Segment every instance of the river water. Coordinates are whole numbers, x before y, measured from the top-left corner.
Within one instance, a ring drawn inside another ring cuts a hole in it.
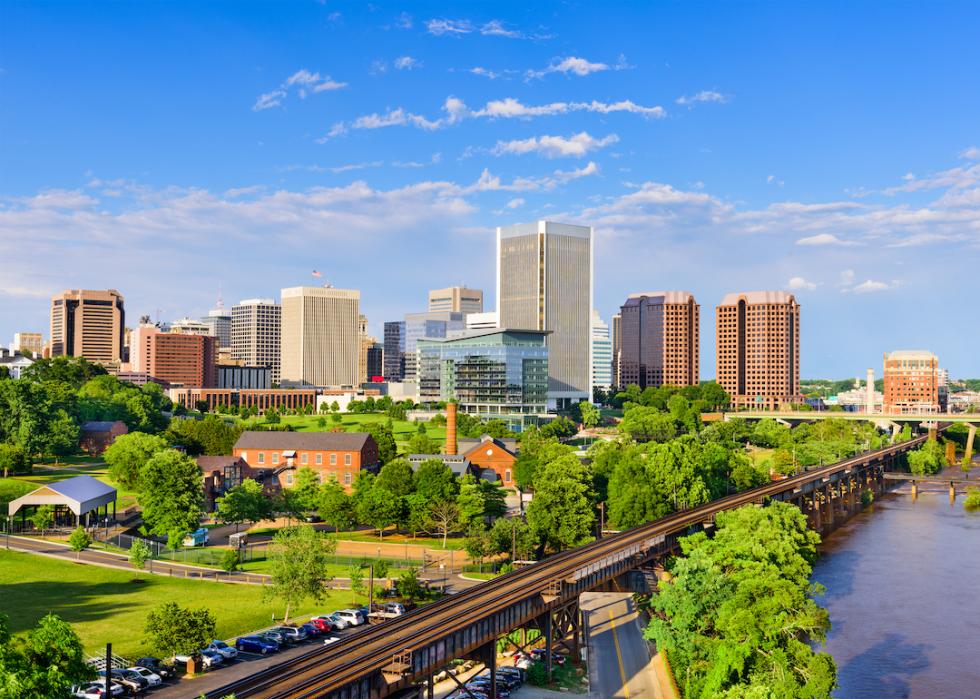
[[[834,696],[840,699],[889,699],[907,697],[927,699],[972,699],[980,696],[980,513],[965,513],[961,496],[951,507],[947,491],[921,493],[915,502],[908,491],[897,491],[883,495],[875,504],[847,522],[826,538],[812,577],[828,589],[818,602],[828,609],[833,626],[825,649],[837,662],[839,687]]]

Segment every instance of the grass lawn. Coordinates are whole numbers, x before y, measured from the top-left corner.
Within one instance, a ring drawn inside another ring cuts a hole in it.
[[[36,489],[37,485],[24,479],[26,477],[9,477],[7,478],[0,478],[0,514],[6,515],[8,503]]]
[[[80,457],[69,457],[59,464],[49,463],[43,463],[35,464],[32,474],[18,476],[19,480],[33,483],[35,488],[48,483],[55,482],[81,475],[89,475],[117,489],[117,512],[121,511],[136,504],[136,492],[123,487],[109,476],[108,466],[100,458]],[[0,479],[1,483],[6,479]]]
[[[335,537],[340,540],[374,543],[420,546],[432,549],[443,549],[442,537],[420,536],[412,537],[411,535],[390,533],[381,538],[376,535],[365,532],[343,532]],[[462,550],[465,546],[465,539],[449,537],[446,542],[445,550]]]
[[[772,455],[775,451],[774,449],[750,446],[746,453],[746,454],[756,465],[768,459],[771,459]]]
[[[287,424],[293,426],[296,431],[328,431],[337,424],[332,420],[330,415],[287,415],[281,417],[281,424]],[[388,418],[385,414],[379,413],[358,414],[354,413],[341,413],[342,419],[341,425],[349,432],[363,430],[365,425],[387,422]],[[408,441],[416,432],[418,428],[418,423],[402,420],[393,420],[393,433],[399,448],[404,449],[407,445]],[[445,426],[432,426],[426,423],[427,434],[432,439],[441,444],[445,442]],[[318,423],[320,416],[326,420],[326,426],[321,428]],[[257,419],[261,421],[261,416],[249,420]],[[221,416],[226,418],[234,416]]]
[[[41,617],[49,612],[57,614],[72,624],[89,654],[103,653],[105,642],[112,642],[115,652],[130,658],[151,650],[143,646],[143,624],[150,609],[164,602],[175,601],[184,607],[209,607],[217,621],[217,637],[228,638],[269,625],[272,613],[281,619],[285,606],[279,601],[265,601],[262,587],[177,579],[144,573],[142,583],[132,583],[134,573],[53,559],[36,555],[0,550],[0,611],[10,617],[11,632],[20,633],[32,628]],[[320,603],[306,603],[292,611],[292,615],[312,614],[351,606],[352,598],[350,591],[335,591]]]

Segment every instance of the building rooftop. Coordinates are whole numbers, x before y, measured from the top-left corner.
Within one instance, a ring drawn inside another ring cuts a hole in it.
[[[630,305],[629,300],[638,300],[644,298],[652,298],[663,297],[663,303],[686,303],[694,298],[692,293],[687,291],[651,291],[649,292],[641,292],[629,294],[626,305]]]
[[[81,426],[81,430],[85,432],[104,432],[109,431],[117,424],[122,421],[90,421],[85,423]]]
[[[360,451],[371,437],[370,433],[324,432],[290,432],[268,431],[247,431],[242,433],[235,445],[234,449],[283,449],[306,450],[347,451]]]
[[[886,360],[905,359],[938,359],[936,355],[928,350],[897,350],[886,354]]]
[[[743,297],[749,305],[776,304],[784,304],[796,299],[790,292],[781,291],[760,291],[738,292],[730,293],[725,296],[719,305],[722,306],[731,306],[736,305]]]

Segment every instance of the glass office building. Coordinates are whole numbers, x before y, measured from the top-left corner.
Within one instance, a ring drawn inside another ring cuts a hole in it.
[[[480,332],[471,332],[457,338],[417,340],[417,353],[419,360],[419,389],[421,402],[457,400],[460,411],[485,420],[501,419],[507,422],[510,429],[518,431],[531,424],[537,424],[539,416],[546,412],[548,396],[548,351],[545,331],[519,330],[488,330]]]

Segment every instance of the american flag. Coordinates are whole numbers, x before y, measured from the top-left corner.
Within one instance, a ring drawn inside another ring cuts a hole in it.
[[[322,276],[320,272],[316,270],[313,270],[312,272],[312,276],[316,278],[320,278]]]

